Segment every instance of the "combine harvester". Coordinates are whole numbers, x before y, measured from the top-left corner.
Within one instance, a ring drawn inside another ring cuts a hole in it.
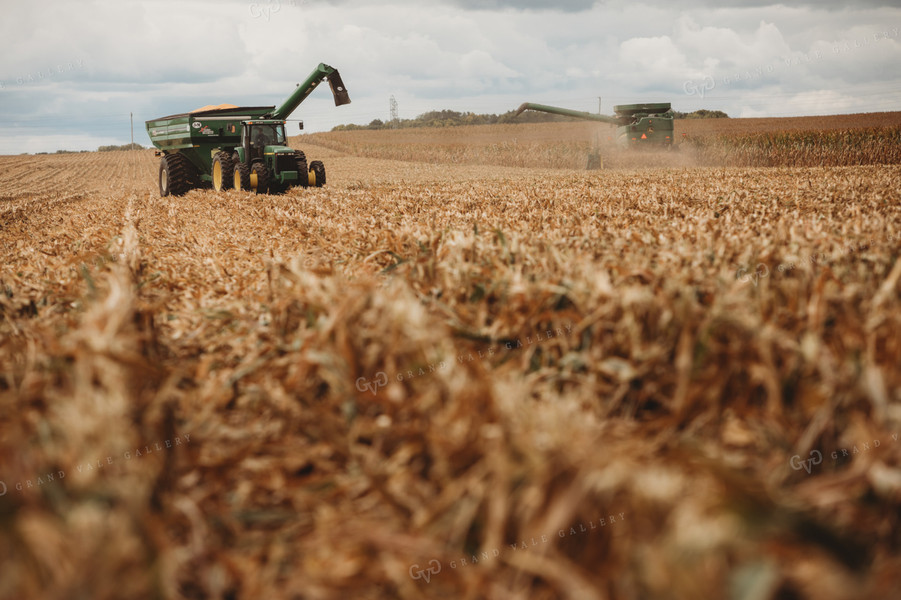
[[[614,106],[615,117],[532,103],[522,103],[515,113],[514,118],[526,110],[531,110],[617,125],[616,142],[620,147],[632,149],[673,149],[674,116],[670,103],[652,103],[621,105]],[[595,150],[589,156],[587,168],[598,168],[601,164],[599,150]]]
[[[281,193],[292,187],[323,186],[327,179],[322,161],[313,161],[308,164],[304,152],[287,147],[285,120],[324,78],[328,80],[337,107],[351,102],[337,69],[321,63],[281,106],[241,107],[230,105],[206,106],[191,112],[164,117],[145,122],[152,143],[160,150],[155,153],[161,157],[159,173],[160,196],[182,195],[191,189],[211,184],[217,192],[232,188],[260,193]]]

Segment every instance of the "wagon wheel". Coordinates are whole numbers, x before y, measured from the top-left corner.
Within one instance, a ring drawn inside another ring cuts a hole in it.
[[[193,181],[194,169],[188,159],[179,153],[167,154],[161,157],[159,173],[159,187],[161,196],[181,196],[191,189]]]

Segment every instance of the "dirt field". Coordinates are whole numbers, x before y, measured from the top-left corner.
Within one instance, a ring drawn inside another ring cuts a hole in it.
[[[485,127],[456,160],[447,140],[425,141],[423,131],[365,138],[323,133],[294,139],[311,159],[324,159],[329,185],[276,196],[197,190],[179,198],[158,198],[153,152],[0,157],[0,599],[648,598],[824,599],[891,598],[901,589],[901,261],[901,166],[737,168],[733,167],[611,168],[595,171],[525,167],[537,152],[563,157],[549,127],[519,128],[518,148],[496,150],[509,165],[463,164],[507,135]],[[378,143],[405,160],[366,157]]]

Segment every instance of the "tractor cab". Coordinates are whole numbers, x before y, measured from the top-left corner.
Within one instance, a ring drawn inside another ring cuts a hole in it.
[[[273,146],[285,148],[287,152],[284,123],[280,121],[251,121],[244,124],[243,135],[243,147],[248,150],[251,160],[255,158],[263,159],[265,154],[277,152]]]

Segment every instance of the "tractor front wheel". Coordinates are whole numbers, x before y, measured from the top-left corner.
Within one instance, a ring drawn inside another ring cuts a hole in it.
[[[265,194],[269,192],[270,179],[269,170],[262,162],[257,162],[252,165],[250,173],[250,188],[258,194]]]
[[[301,187],[307,187],[309,184],[309,177],[308,173],[309,171],[305,155],[302,151],[297,150],[295,152],[296,170],[297,168],[298,178],[294,185]]]
[[[233,183],[233,178],[229,176],[233,173],[233,167],[230,155],[226,152],[219,152],[213,157],[212,168],[212,179],[213,187],[216,192],[220,192],[231,188]]]
[[[250,169],[245,163],[238,162],[234,165],[233,172],[233,188],[239,191],[245,191],[250,190]]]
[[[190,162],[181,154],[176,153],[163,155],[161,158],[159,172],[159,188],[161,197],[171,196],[181,196],[191,189],[192,185],[192,180],[191,176],[193,168]]]
[[[326,182],[326,174],[324,165],[321,161],[315,160],[310,163],[309,185],[317,187],[322,187]]]

